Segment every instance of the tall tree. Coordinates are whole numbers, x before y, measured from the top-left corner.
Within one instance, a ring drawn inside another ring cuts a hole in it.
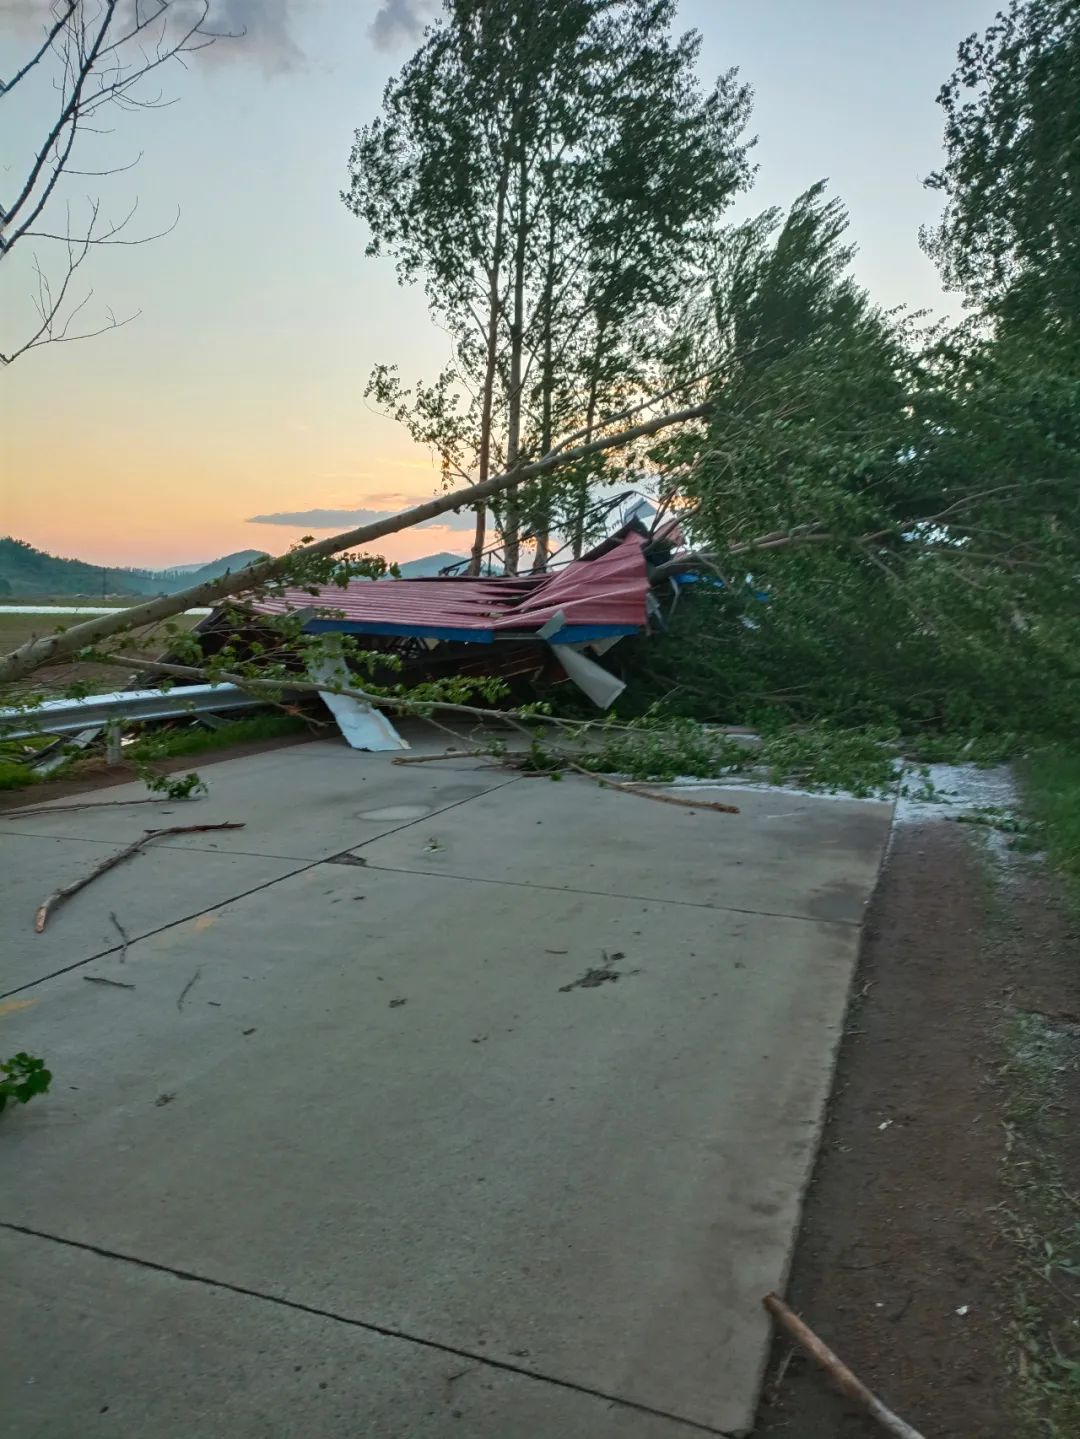
[[[945,164],[925,182],[947,197],[941,224],[923,233],[923,245],[940,266],[945,282],[1000,319],[1022,323],[1027,319],[1075,334],[1080,314],[1080,3],[1076,0],[1013,0],[982,36],[971,34],[959,47],[957,68],[937,97],[945,116]]]
[[[990,332],[974,323],[922,333],[904,316],[877,308],[851,276],[845,212],[816,185],[783,218],[774,211],[724,234],[713,259],[708,297],[692,304],[671,350],[676,372],[710,370],[710,413],[654,452],[667,484],[684,505],[685,526],[702,549],[701,571],[721,583],[699,588],[700,640],[689,655],[713,716],[745,715],[747,705],[780,703],[804,714],[1006,728],[1060,729],[1080,701],[1080,380],[1059,362],[1055,347],[1040,358],[1027,335]],[[682,681],[649,659],[662,690]]]
[[[705,96],[694,79],[697,37],[670,38],[675,0],[570,0],[556,7],[536,0],[446,0],[442,20],[385,92],[382,116],[356,134],[345,203],[369,225],[368,252],[393,254],[401,281],[424,279],[432,311],[454,339],[454,359],[436,386],[407,392],[387,369],[379,370],[374,392],[440,454],[446,475],[483,481],[496,462],[512,467],[526,453],[545,453],[555,432],[577,414],[589,429],[632,370],[626,354],[617,352],[645,305],[666,302],[692,246],[749,171],[740,133],[749,104],[749,94],[728,74]],[[523,517],[539,529],[542,554],[550,521],[551,495],[526,499],[511,493],[499,506],[507,569],[517,570]],[[477,568],[484,539],[484,515],[478,511],[472,563]]]
[[[834,525],[857,533],[879,527],[891,509],[908,506],[914,469],[905,455],[914,442],[908,417],[911,365],[902,317],[884,313],[850,275],[853,248],[846,240],[847,216],[839,200],[826,198],[819,183],[797,199],[786,216],[774,209],[721,234],[711,256],[708,287],[687,306],[670,350],[676,373],[709,373],[713,411],[699,435],[675,439],[665,454],[682,491],[696,509],[690,525],[717,542],[808,526],[819,529]]]

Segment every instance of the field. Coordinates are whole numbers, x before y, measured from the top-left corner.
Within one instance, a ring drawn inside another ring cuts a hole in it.
[[[16,607],[24,605],[67,607],[105,608],[124,608],[149,596],[130,596],[78,594],[32,595],[23,595],[0,596],[0,612],[5,607]]]
[[[67,662],[36,671],[31,679],[13,688],[14,692],[34,692],[57,698],[75,684],[89,686],[91,692],[104,693],[127,684],[131,675],[130,667],[81,662]],[[33,638],[46,635],[79,622],[82,617],[72,615],[58,616],[56,623],[47,615],[7,613],[0,605],[0,653],[6,653]],[[169,636],[162,625],[123,638],[120,643],[125,653],[146,657],[157,657],[167,646]],[[181,615],[169,622],[190,630],[197,621],[198,617]]]

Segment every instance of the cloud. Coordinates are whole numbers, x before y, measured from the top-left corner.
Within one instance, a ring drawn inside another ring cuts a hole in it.
[[[369,29],[369,35],[376,48],[385,52],[409,45],[417,45],[426,25],[437,14],[441,0],[382,0]]]
[[[395,510],[399,510],[417,503],[427,497],[425,494],[407,493],[397,491],[371,493],[367,497],[374,506],[381,508],[391,508]]]
[[[246,523],[283,525],[306,530],[344,530],[378,522],[394,515],[399,511],[363,508],[347,509],[328,508],[294,512],[278,512],[248,517]],[[448,512],[423,522],[414,528],[438,527],[472,532],[475,525],[475,516],[470,510],[459,513]],[[415,499],[409,503],[418,503]]]
[[[204,30],[224,37],[199,52],[201,57],[220,63],[235,61],[254,61],[269,71],[293,70],[303,64],[305,58],[293,35],[293,21],[310,0],[211,0]],[[146,33],[145,46],[151,51],[163,29],[166,40],[178,38],[189,27],[200,20],[204,7],[203,0],[154,0],[162,12]],[[0,0],[0,15],[9,16],[34,38],[44,33],[43,25],[50,20],[52,0]],[[139,3],[141,16],[156,14],[145,0],[124,0],[113,23],[112,35],[124,35],[130,27]]]
[[[294,70],[305,64],[305,56],[293,36],[293,21],[307,0],[211,0],[207,28],[237,38],[220,40],[203,54],[217,61],[254,60],[270,71]],[[198,8],[191,1],[186,1],[191,9]]]

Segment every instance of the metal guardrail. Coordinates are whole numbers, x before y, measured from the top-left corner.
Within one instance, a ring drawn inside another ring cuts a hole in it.
[[[224,683],[216,685],[196,685],[168,690],[154,689],[123,691],[77,699],[50,700],[33,709],[0,709],[0,738],[15,739],[36,735],[75,733],[94,727],[103,727],[117,721],[135,722],[257,707],[263,702],[234,685]]]

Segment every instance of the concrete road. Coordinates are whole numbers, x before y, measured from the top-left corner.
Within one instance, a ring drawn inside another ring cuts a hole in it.
[[[739,816],[654,804],[576,780],[527,780],[465,760],[405,768],[327,741],[208,767],[211,797],[192,805],[120,807],[0,820],[4,971],[0,1048],[45,1054],[56,1076],[51,1094],[0,1118],[0,1283],[7,1320],[0,1355],[0,1437],[209,1439],[216,1435],[518,1439],[670,1439],[751,1429],[768,1338],[759,1298],[784,1281],[831,1076],[861,925],[889,824],[889,806],[735,789]],[[153,825],[243,820],[244,830],[177,838],[105,876],[58,911],[41,937],[30,931],[40,897]]]

